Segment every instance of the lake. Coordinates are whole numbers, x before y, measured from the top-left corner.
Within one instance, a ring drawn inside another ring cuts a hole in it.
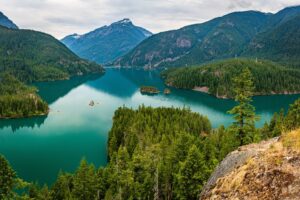
[[[165,87],[157,71],[148,71],[128,69],[108,69],[104,76],[96,75],[76,77],[66,81],[48,82],[35,84],[39,89],[40,96],[49,103],[51,111],[47,117],[38,117],[27,119],[0,120],[0,151],[9,161],[20,177],[28,181],[37,181],[41,184],[52,184],[60,170],[73,172],[83,157],[97,166],[104,166],[107,162],[107,145],[108,133],[112,125],[112,118],[116,109],[123,105],[134,108],[142,104],[156,107],[160,106],[189,107],[194,111],[208,116],[214,128],[223,124],[227,126],[232,122],[231,116],[225,113],[236,104],[231,100],[217,99],[209,95],[192,91],[171,89],[173,94],[167,95],[161,94],[154,96],[141,95],[138,88],[143,85],[155,86],[162,91]],[[282,108],[287,109],[290,104],[300,97],[300,95],[255,96],[253,104],[261,118],[257,125],[262,126],[265,121],[269,121],[273,114]],[[93,99],[95,106],[91,107],[89,104]]]

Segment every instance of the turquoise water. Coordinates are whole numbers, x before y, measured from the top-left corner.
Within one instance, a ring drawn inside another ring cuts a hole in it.
[[[217,99],[211,96],[193,91],[179,90],[172,89],[172,94],[167,96],[163,94],[152,96],[141,95],[138,88],[142,85],[151,85],[163,90],[165,86],[159,76],[159,72],[153,71],[108,69],[104,76],[92,75],[94,76],[77,77],[67,81],[40,83],[36,84],[40,94],[50,105],[51,113],[46,117],[40,117],[27,119],[5,120],[0,120],[0,151],[10,162],[20,177],[28,181],[37,181],[42,184],[46,183],[51,184],[55,179],[60,170],[73,172],[83,157],[97,166],[104,166],[106,162],[106,145],[108,133],[112,125],[112,118],[115,110],[123,105],[135,108],[142,104],[154,106],[190,107],[194,111],[208,116],[215,128],[222,124],[228,125],[232,122],[231,117],[225,112],[235,105],[233,101]],[[273,114],[283,108],[287,109],[289,104],[293,103],[300,95],[278,95],[270,96],[255,97],[253,102],[261,119],[259,126],[270,119]],[[91,99],[97,104],[93,107],[89,106]]]

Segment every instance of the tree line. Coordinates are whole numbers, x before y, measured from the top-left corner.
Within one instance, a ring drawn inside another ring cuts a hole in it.
[[[9,74],[5,73],[6,74],[0,74],[0,118],[13,118],[26,117],[40,115],[47,114],[49,109],[48,104],[41,99],[37,94],[36,88],[27,86]]]
[[[249,59],[228,59],[230,60],[221,61],[201,66],[178,68],[173,68],[162,72],[162,76],[165,80],[166,84],[179,88],[188,89],[193,89],[196,87],[209,87],[209,93],[215,96],[225,96],[230,98],[234,98],[232,80],[234,77],[239,75],[244,68],[248,68],[250,70],[253,77],[254,87],[254,95],[266,95],[275,94],[296,93],[300,93],[300,70],[284,67],[269,61],[257,61]]]

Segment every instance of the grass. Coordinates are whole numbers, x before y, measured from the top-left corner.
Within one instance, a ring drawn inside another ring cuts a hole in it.
[[[300,153],[300,129],[296,130],[295,130],[288,133],[283,134],[281,140],[284,147],[290,148],[296,151],[299,151]]]

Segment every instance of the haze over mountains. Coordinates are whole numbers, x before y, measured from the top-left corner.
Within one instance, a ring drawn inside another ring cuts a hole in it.
[[[75,53],[81,57],[99,63],[104,64],[113,61],[117,58],[126,54],[142,41],[148,37],[152,35],[152,33],[145,29],[134,25],[129,19],[123,19],[123,20],[111,24],[111,25],[102,27],[90,32],[83,35],[73,34],[65,37],[61,41]]]
[[[145,40],[130,52],[114,62],[115,65],[126,66],[160,67],[171,66],[184,66],[195,65],[207,62],[234,57],[257,57],[261,59],[268,59],[286,64],[299,65],[300,48],[300,17],[300,6],[295,7],[289,7],[282,10],[275,14],[265,13],[254,11],[236,12],[209,21],[201,24],[197,24],[184,27],[178,30],[163,32],[155,35]]]

